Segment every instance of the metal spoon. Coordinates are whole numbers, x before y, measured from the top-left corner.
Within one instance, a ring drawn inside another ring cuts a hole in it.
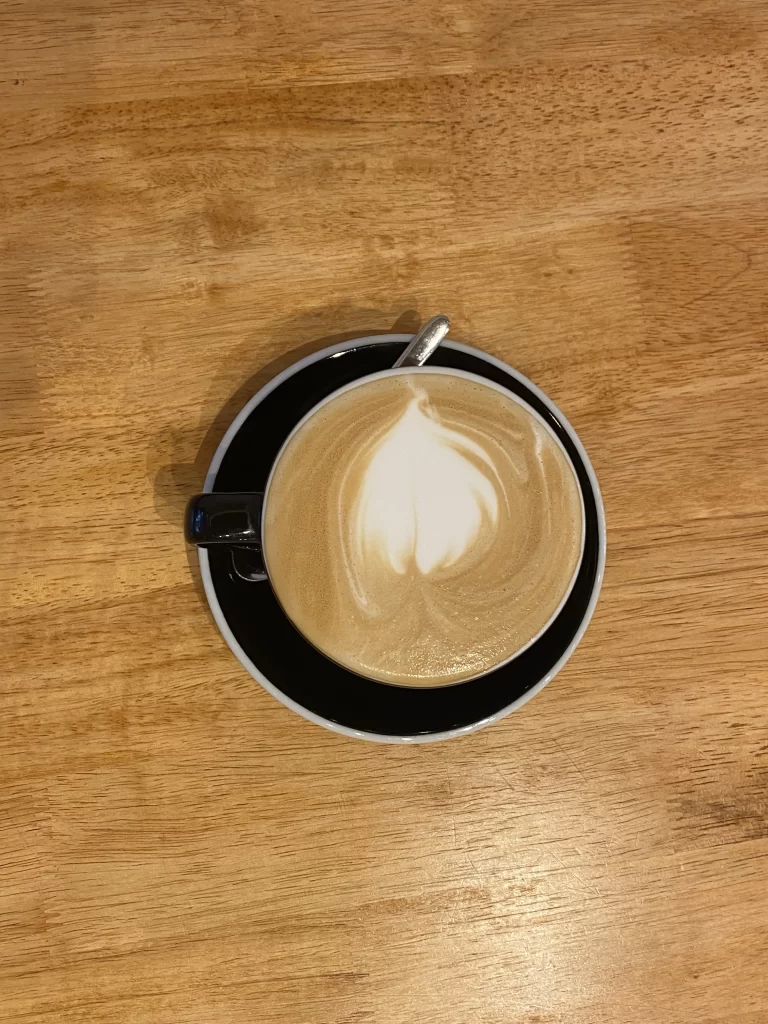
[[[422,366],[436,349],[447,333],[450,327],[450,321],[446,315],[438,315],[429,319],[415,335],[395,363],[393,367],[412,366]]]

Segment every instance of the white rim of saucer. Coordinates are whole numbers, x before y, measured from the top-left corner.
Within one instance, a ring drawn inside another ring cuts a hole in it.
[[[552,400],[531,381],[508,364],[479,349],[446,339],[441,345],[479,358],[513,376],[531,390],[555,415],[573,442],[583,462],[594,494],[598,521],[598,560],[596,576],[590,600],[575,635],[563,654],[551,669],[523,695],[496,713],[470,725],[440,732],[407,736],[379,734],[351,728],[324,718],[288,697],[255,666],[236,639],[225,618],[216,595],[206,548],[197,548],[204,590],[215,621],[230,649],[248,673],[281,703],[304,718],[333,732],[353,738],[376,742],[408,744],[434,742],[469,734],[500,720],[519,708],[539,692],[554,678],[567,662],[586,631],[595,609],[603,581],[606,556],[606,530],[604,508],[599,485],[590,460],[575,430]],[[334,354],[369,344],[410,341],[413,334],[388,334],[362,337],[338,343],[306,356],[292,364],[269,381],[248,401],[227,430],[214,455],[207,473],[203,490],[211,492],[221,462],[233,439],[251,412],[268,394],[301,369]]]

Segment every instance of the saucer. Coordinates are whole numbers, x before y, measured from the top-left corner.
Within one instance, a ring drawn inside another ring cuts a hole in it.
[[[347,670],[326,658],[305,640],[283,613],[268,582],[249,580],[248,552],[216,547],[198,549],[204,587],[214,618],[231,650],[251,676],[280,701],[309,720],[345,735],[385,742],[426,742],[468,733],[497,720],[523,704],[547,684],[567,661],[586,629],[597,601],[605,563],[605,528],[603,507],[595,474],[579,438],[553,403],[523,375],[482,351],[445,340],[428,363],[475,373],[499,384],[520,397],[544,417],[570,455],[585,501],[585,545],[581,566],[567,602],[544,634],[514,660],[473,681],[431,688],[409,688],[375,682]],[[296,423],[325,396],[358,378],[392,366],[411,335],[383,335],[340,343],[301,359],[273,379],[252,398],[231,425],[214,456],[205,483],[204,491],[260,491],[265,487],[270,468],[287,435]]]

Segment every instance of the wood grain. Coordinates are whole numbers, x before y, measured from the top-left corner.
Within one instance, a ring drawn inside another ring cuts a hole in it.
[[[768,6],[751,0],[527,3],[378,0],[370,3],[174,0],[9,0],[0,10],[0,446],[4,483],[0,515],[0,712],[0,1021],[87,1024],[467,1024],[763,1024],[768,1017],[766,714],[768,575]],[[583,643],[560,677],[522,711],[476,736],[422,749],[379,748],[333,736],[292,715],[245,676],[210,621],[180,530],[181,511],[236,410],[296,350],[328,339],[413,326],[438,309],[452,316],[457,336],[510,361],[552,394],[581,433],[604,486],[610,553],[601,605]]]

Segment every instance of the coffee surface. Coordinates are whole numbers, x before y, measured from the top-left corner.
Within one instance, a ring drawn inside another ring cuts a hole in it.
[[[330,401],[297,430],[278,461],[267,493],[264,530],[266,563],[272,584],[285,612],[311,643],[346,668],[384,682],[414,686],[443,685],[476,676],[507,660],[535,637],[557,609],[567,591],[580,558],[583,523],[579,490],[571,464],[543,423],[513,399],[481,383],[446,373],[397,374],[359,385]]]

